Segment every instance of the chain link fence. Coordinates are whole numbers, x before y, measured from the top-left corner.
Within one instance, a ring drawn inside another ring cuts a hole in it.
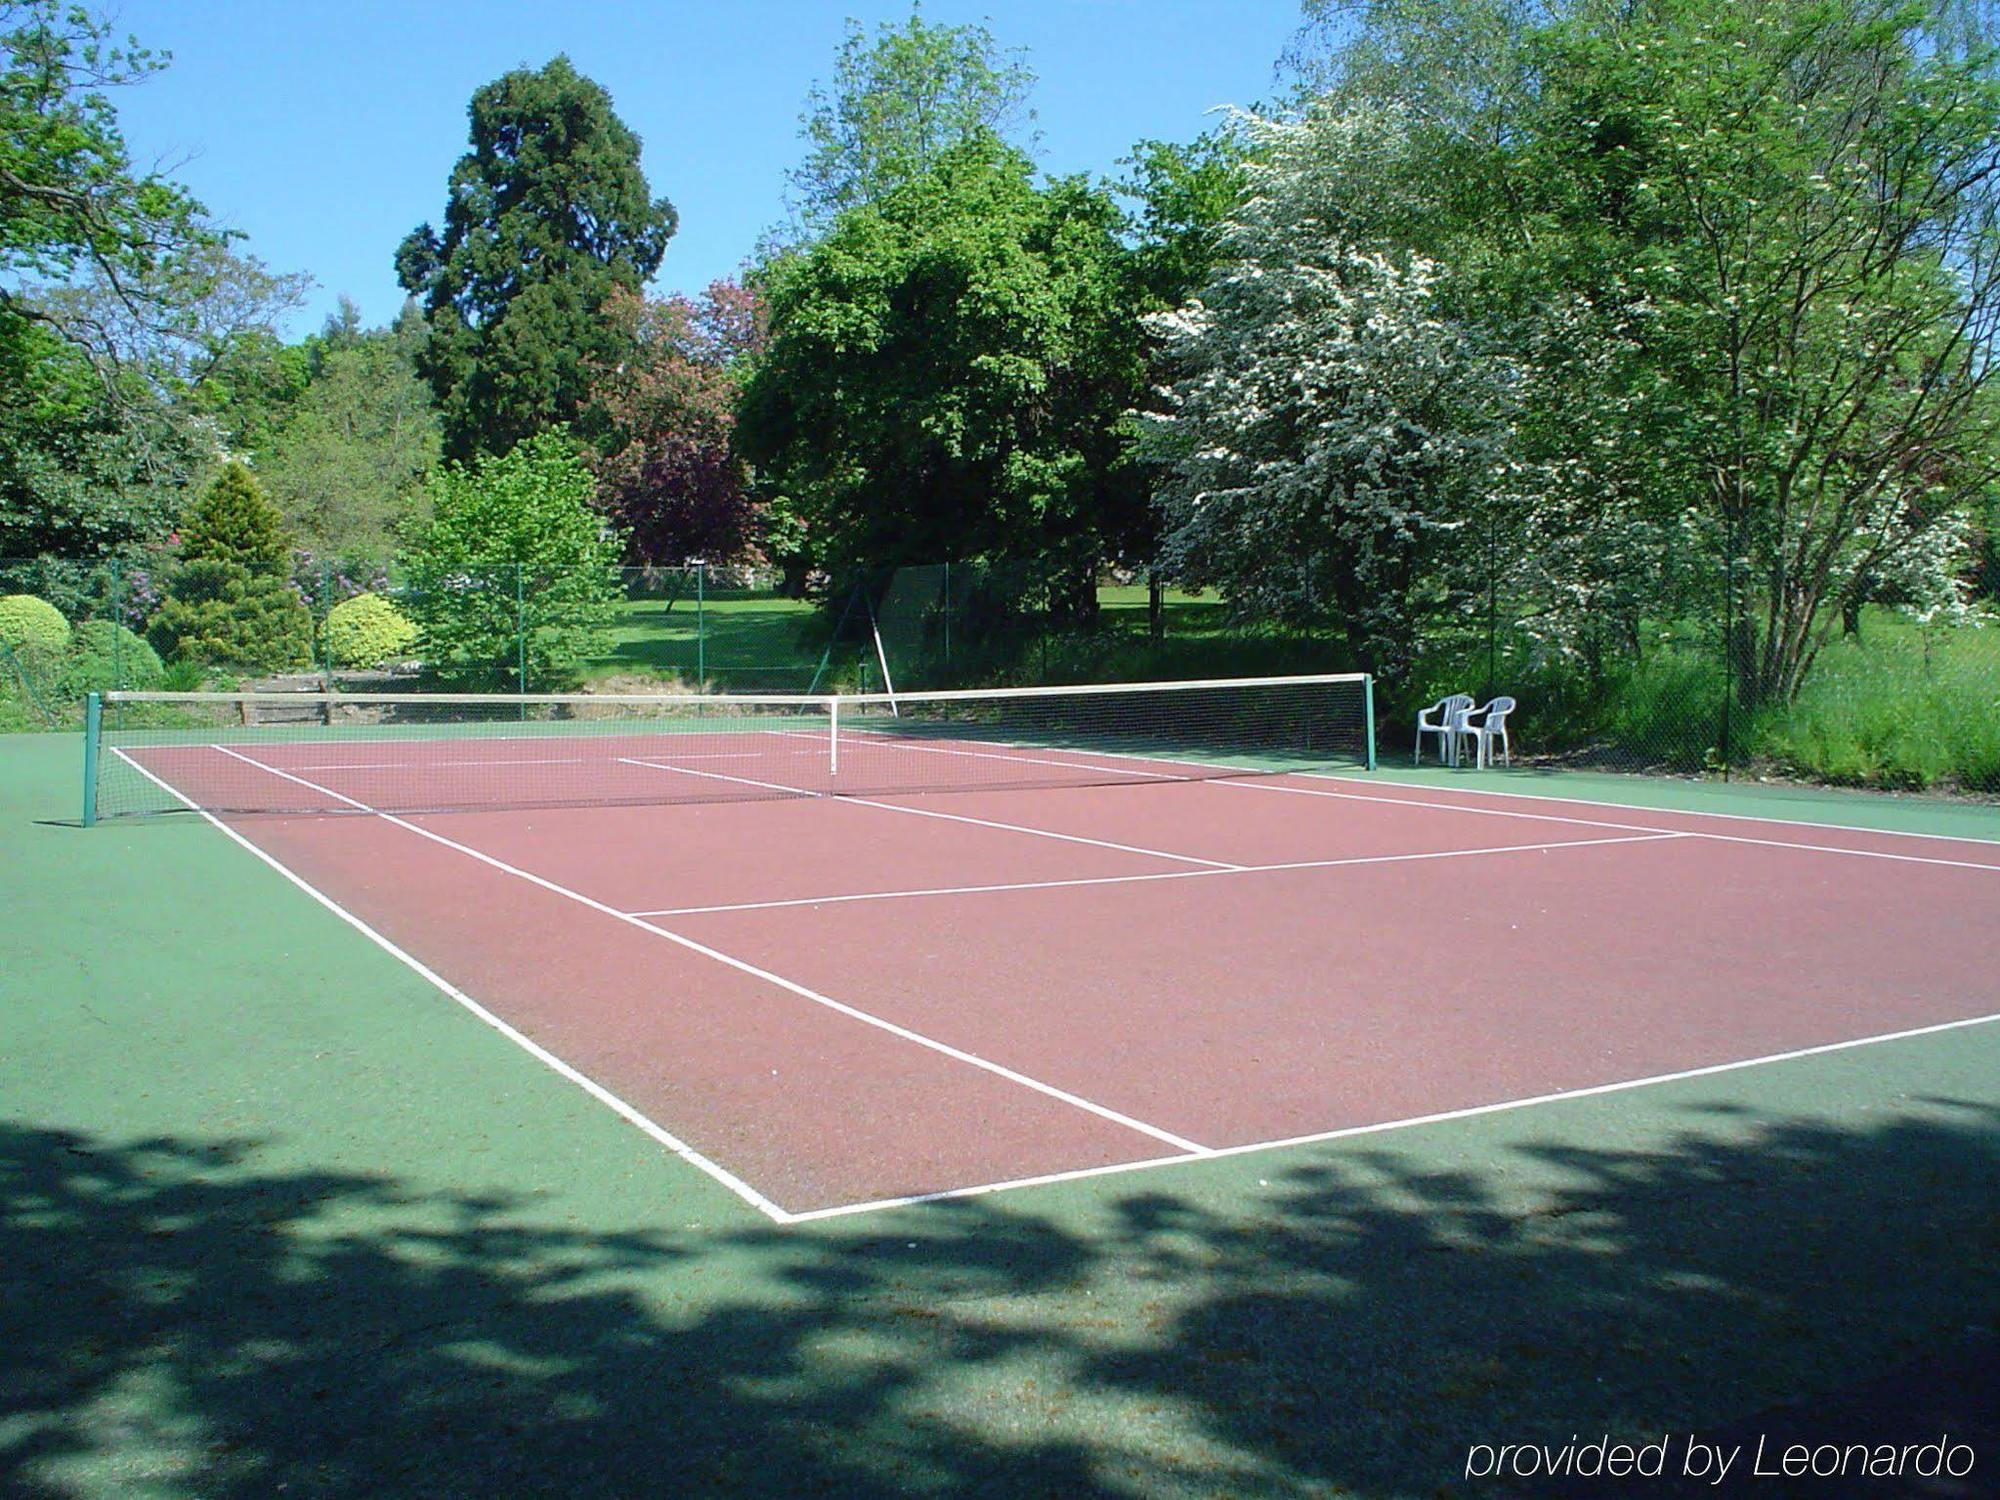
[[[116,688],[337,691],[518,690],[799,692],[1161,680],[1371,669],[1335,619],[1303,627],[1245,620],[1213,593],[1179,589],[1144,569],[1103,571],[1092,594],[1055,586],[1036,564],[961,562],[789,581],[774,570],[713,565],[619,569],[588,578],[547,578],[516,568],[418,582],[393,563],[300,557],[283,570],[159,559],[0,562],[0,729],[73,728],[86,692]],[[1880,601],[1845,610],[1796,695],[1785,702],[1745,704],[1724,645],[1753,613],[1741,580],[1732,611],[1726,572],[1694,550],[1651,557],[1644,601],[1610,588],[1582,600],[1539,586],[1533,551],[1499,536],[1456,549],[1415,601],[1404,671],[1378,685],[1382,752],[1392,759],[1410,748],[1415,710],[1453,691],[1518,699],[1512,734],[1519,763],[1684,775],[1776,775],[1879,788],[2000,794],[2000,623],[1977,605],[1963,621],[1923,621]]]

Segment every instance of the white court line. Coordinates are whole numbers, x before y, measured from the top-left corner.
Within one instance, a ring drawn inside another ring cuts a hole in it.
[[[1209,1148],[981,1056],[847,1004],[688,937],[632,915],[403,818],[371,807],[366,803],[245,756],[223,745],[212,747],[251,766],[316,791],[524,881],[782,989],[801,998],[922,1047],[984,1071],[1194,1155],[1207,1155]]]
[[[1600,839],[1574,839],[1547,843],[1347,857],[1212,869],[1181,870],[1140,874],[895,890],[638,911],[628,914],[643,917],[708,914],[896,899],[1136,883],[1323,869],[1362,865],[1437,860],[1672,840],[1697,836],[1673,831]]]
[[[2000,1012],[1633,1079],[1412,1117],[1213,1149],[1202,1160],[1211,1160],[1276,1151],[1481,1117],[1686,1081],[2000,1022]],[[1174,1156],[1071,1170],[932,1192],[801,1211],[790,1215],[793,1223],[804,1223],[896,1208],[989,1195],[997,1192],[1129,1173],[1188,1163],[1188,1156]]]
[[[675,764],[623,757],[626,763],[674,773],[737,783],[809,797],[832,796],[840,803],[1036,836],[1061,842],[1078,844],[1223,870],[1240,870],[1246,867],[1234,863],[1141,847],[1036,827],[943,812],[926,808],[915,808],[834,792],[825,792],[729,774],[692,769]]]
[[[1497,817],[1656,833],[1677,831],[1647,825],[1516,810],[1478,807],[1400,797],[1385,797],[1283,785],[1267,781],[1209,779],[1205,784],[1229,788],[1340,799],[1393,807],[1414,807],[1486,817]],[[1981,870],[2000,875],[2000,864],[1773,839],[1698,830],[1677,830],[1689,838],[1790,850],[1877,859],[1895,862]]]
[[[1055,766],[1068,769],[1131,777],[1148,777],[1157,779],[1159,773],[1105,766],[1077,760],[1061,760],[1022,754],[1011,754],[993,750],[977,751],[939,746],[914,744],[895,736],[862,730],[851,729],[843,733],[843,743],[858,743],[891,747],[903,751]]]
[[[1666,815],[1745,821],[1813,831],[1844,831],[1898,838],[1925,839],[1992,848],[2000,839],[1875,827],[1845,823],[1781,818],[1768,815],[1703,809],[1660,808],[1639,804],[1562,796],[1555,793],[1516,791],[1474,786],[1441,786],[1430,783],[1418,783],[1371,775],[1364,779],[1341,773],[1310,771],[1281,773],[1358,785],[1378,785],[1444,793],[1562,803],[1574,807],[1597,807]]]
[[[696,1168],[781,1225],[795,1222],[794,1216],[754,1189],[750,1185],[654,1121],[612,1091],[526,1036],[267,852],[114,746],[112,751],[150,781],[226,835],[311,898],[477,1018],[562,1077],[584,1090],[680,1159]]]
[[[625,759],[624,757],[599,755],[544,758],[515,757],[443,760],[352,762],[321,762],[288,766],[289,771],[393,770],[409,773],[420,773],[442,768],[573,764],[600,765]],[[754,751],[697,753],[677,758],[685,760],[770,759],[768,755]],[[251,748],[266,748],[252,744]]]
[[[1486,808],[1397,797],[1344,794],[1287,786],[1263,779],[1283,775],[1369,787],[1392,787],[1450,795],[1458,794],[1556,803],[1576,809],[1606,809],[1618,812],[1744,821],[1811,832],[1832,830],[1893,838],[1921,839],[1993,848],[1998,841],[1955,835],[1777,818],[1766,815],[1702,809],[1673,809],[1482,787],[1449,787],[1370,776],[1246,766],[1099,750],[1078,753],[1145,764],[1186,767],[1211,773],[1200,779],[1214,785],[1346,797],[1352,800],[1431,808],[1477,815],[1504,816],[1636,831],[1686,831],[1693,836],[1774,847],[1978,869],[2000,869],[1980,862],[1934,859],[1788,840],[1761,840],[1747,836],[1652,828],[1648,825],[1529,811]],[[1080,761],[1057,761],[990,751],[981,753],[1000,759],[1017,759],[1117,774],[1114,768]]]

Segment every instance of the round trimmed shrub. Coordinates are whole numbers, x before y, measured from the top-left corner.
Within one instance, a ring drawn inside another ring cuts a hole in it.
[[[61,652],[69,646],[71,635],[70,626],[58,609],[39,597],[25,594],[12,594],[0,598],[0,642],[15,650],[42,653]]]
[[[389,600],[376,593],[364,592],[342,601],[329,611],[323,629],[323,644],[326,657],[336,669],[372,669],[407,655],[417,642],[418,628]]]
[[[106,619],[91,619],[76,626],[72,636],[69,662],[64,673],[64,687],[74,696],[94,691],[158,689],[165,672],[160,657],[144,639],[124,626]]]

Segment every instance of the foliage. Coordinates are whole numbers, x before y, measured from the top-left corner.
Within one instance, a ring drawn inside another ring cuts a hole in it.
[[[955,148],[982,138],[1007,138],[1035,116],[1025,105],[1036,81],[1021,49],[1002,52],[984,25],[930,25],[916,4],[903,27],[881,23],[871,44],[860,22],[849,18],[831,86],[814,85],[800,118],[801,132],[812,148],[804,162],[788,174],[791,204],[802,239],[817,238],[845,211],[879,202],[890,191],[931,171]]]
[[[305,279],[273,275],[226,248],[233,237],[205,222],[201,205],[161,172],[135,169],[108,93],[164,68],[167,58],[113,36],[109,23],[61,0],[18,0],[0,6],[0,552],[100,556],[158,536],[182,502],[178,490],[213,462],[248,389],[265,384],[276,350],[273,319],[297,301]]]
[[[62,675],[63,695],[74,698],[93,691],[126,690],[151,690],[160,686],[165,670],[159,656],[145,640],[126,627],[109,619],[92,619],[78,623],[73,634],[69,656]]]
[[[426,223],[404,239],[395,257],[399,282],[424,305],[429,333],[418,362],[438,401],[446,453],[458,460],[509,450],[519,439],[557,424],[586,419],[590,367],[613,364],[626,350],[602,309],[614,290],[637,291],[658,266],[678,221],[671,203],[653,198],[639,163],[640,141],[615,114],[608,94],[559,55],[539,70],[518,69],[475,91],[469,111],[471,148],[452,170],[442,234]]]
[[[290,563],[290,541],[281,516],[249,469],[238,462],[226,466],[205,491],[184,520],[180,534],[183,561],[212,561],[231,565],[277,569]]]
[[[370,332],[341,337],[336,345],[323,346],[316,374],[260,458],[259,471],[293,532],[308,546],[339,553],[386,555],[441,450],[441,437],[428,390],[415,373],[410,350],[389,332]]]
[[[39,597],[25,594],[0,595],[0,643],[12,648],[57,652],[67,648],[71,638],[70,624],[55,607]]]
[[[323,658],[337,669],[372,669],[410,654],[418,639],[418,628],[394,603],[378,594],[367,591],[335,604],[326,616],[321,635]]]
[[[1170,464],[1156,493],[1166,525],[1163,566],[1185,584],[1219,586],[1240,609],[1302,624],[1331,615],[1345,627],[1352,652],[1390,680],[1407,669],[1417,591],[1438,543],[1478,501],[1477,483],[1504,424],[1507,367],[1484,353],[1434,306],[1435,266],[1422,257],[1394,253],[1357,236],[1341,212],[1342,200],[1370,158],[1398,149],[1395,120],[1316,107],[1297,123],[1248,119],[1264,155],[1249,167],[1249,196],[1221,233],[1223,261],[1195,301],[1154,321],[1177,375],[1165,412],[1150,419],[1148,452]]]
[[[770,279],[772,343],[746,383],[738,441],[789,518],[802,523],[816,559],[832,570],[1001,554],[1038,559],[1069,610],[1092,613],[1094,570],[1144,533],[1145,505],[1135,477],[1123,464],[1122,416],[1143,391],[1144,359],[1120,217],[1107,196],[1074,179],[1036,188],[1027,158],[987,140],[951,151],[934,171],[849,214],[813,249],[775,268]]]
[[[626,331],[634,355],[595,373],[594,398],[609,427],[594,465],[602,507],[629,533],[629,559],[641,565],[676,564],[699,558],[718,563],[761,560],[759,520],[745,467],[734,451],[735,405],[743,373],[766,342],[768,318],[759,293],[726,280],[713,283],[698,302],[677,295],[658,301],[620,291],[607,304],[606,317]]]
[[[1480,341],[1516,356],[1515,417],[1492,496],[1542,637],[1577,661],[1636,649],[1646,620],[1679,616],[1696,597],[1716,633],[1731,619],[1735,692],[1751,706],[1794,700],[1827,643],[1868,599],[1891,600],[1926,616],[1959,611],[1970,513],[1990,487],[2000,443],[1989,382],[2000,319],[2000,92],[1986,47],[1965,47],[1936,9],[1879,0],[1837,6],[1816,0],[1651,0],[1632,6],[1492,0],[1313,0],[1295,62],[1310,87],[1331,89],[1329,107],[1397,116],[1408,147],[1356,182],[1338,206],[1351,223],[1439,263],[1438,305]]]
[[[181,533],[182,560],[170,578],[164,600],[149,625],[149,637],[162,656],[250,670],[286,669],[304,664],[310,655],[311,619],[291,580],[291,544],[278,512],[247,467],[232,462],[209,485],[184,521]]]
[[[490,684],[512,681],[522,651],[528,684],[547,687],[572,682],[588,657],[601,653],[615,598],[623,538],[595,509],[590,473],[568,433],[555,430],[526,440],[507,453],[468,465],[448,463],[427,481],[432,514],[401,556],[408,582],[407,611],[419,628],[425,663],[444,678]]]
[[[1206,133],[1187,145],[1151,140],[1140,141],[1122,162],[1128,174],[1116,188],[1136,203],[1138,277],[1157,307],[1176,307],[1206,283],[1221,255],[1224,226],[1241,201],[1247,188],[1246,159],[1253,145],[1248,134],[1233,123]]]
[[[136,171],[105,89],[136,83],[166,65],[167,57],[114,37],[109,24],[66,0],[11,0],[0,7],[0,189],[0,279],[0,310],[30,319],[43,316],[19,294],[21,279],[63,284],[79,273],[93,274],[135,312],[153,305],[152,276],[179,256],[219,243],[220,237],[202,224],[200,204],[161,174]]]

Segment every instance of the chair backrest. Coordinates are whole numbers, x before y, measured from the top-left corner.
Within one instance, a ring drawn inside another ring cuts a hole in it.
[[[1473,712],[1476,702],[1476,698],[1468,694],[1453,694],[1442,701],[1442,710],[1441,723],[1448,728],[1455,729],[1461,727],[1469,714]]]
[[[1508,696],[1495,696],[1484,709],[1483,726],[1489,730],[1496,730],[1502,728],[1506,718],[1517,706],[1515,698]]]

